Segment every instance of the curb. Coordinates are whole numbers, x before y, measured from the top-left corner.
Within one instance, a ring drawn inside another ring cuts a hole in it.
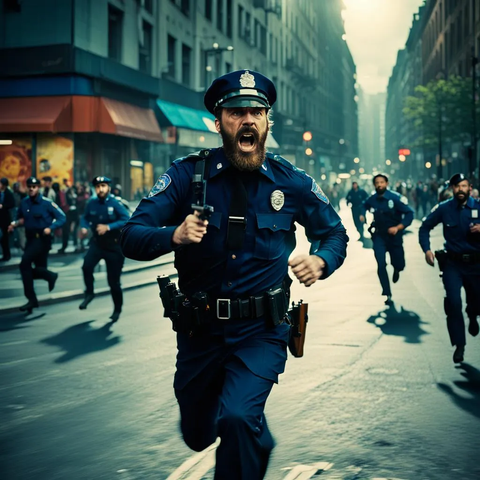
[[[57,293],[38,296],[38,301],[41,307],[60,303],[72,300],[77,300],[84,297],[84,291],[79,289]],[[152,280],[144,280],[138,281],[121,286],[123,292],[152,285],[157,284],[156,278]],[[176,270],[173,266],[173,262],[169,262],[162,264],[158,264],[141,269],[152,268],[159,266],[165,266],[171,263],[172,267],[166,271],[162,271],[162,274],[168,275],[172,278],[177,278],[178,275]],[[22,298],[16,305],[5,308],[0,308],[0,314],[6,314],[16,312],[18,311],[19,307],[26,303],[26,299]],[[110,295],[110,287],[103,287],[95,290],[95,297]]]

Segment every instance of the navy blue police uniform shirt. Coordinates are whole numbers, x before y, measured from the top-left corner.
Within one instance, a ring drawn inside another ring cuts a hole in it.
[[[52,231],[62,227],[66,221],[66,217],[63,211],[51,200],[45,197],[41,194],[39,194],[33,199],[28,196],[23,199],[19,206],[17,213],[17,220],[24,218],[24,226],[27,233],[31,232],[40,233],[46,228],[50,228]]]
[[[110,231],[119,230],[123,227],[129,218],[130,215],[124,205],[115,198],[112,194],[108,194],[106,198],[102,199],[95,197],[89,200],[80,222],[81,228],[91,229],[94,234],[96,234],[96,228],[98,224],[104,224],[109,225]]]
[[[470,232],[470,224],[476,224],[480,223],[480,204],[470,197],[464,206],[460,205],[454,197],[442,202],[434,207],[429,215],[424,219],[419,231],[419,242],[423,251],[426,252],[430,250],[430,237],[429,233],[438,223],[443,223],[443,232],[445,240],[445,247],[449,252],[458,253],[471,253],[480,252],[480,234]]]
[[[353,188],[352,188],[347,195],[346,199],[347,203],[348,204],[346,205],[351,204],[352,208],[357,209],[361,208],[361,207],[364,202],[368,197],[368,195],[365,190],[359,188],[356,192]]]
[[[206,291],[220,298],[236,298],[259,294],[281,284],[288,271],[287,261],[295,246],[294,221],[305,227],[307,238],[321,241],[316,254],[325,260],[326,267],[322,278],[326,278],[342,265],[346,255],[347,235],[339,217],[313,179],[280,157],[269,153],[260,169],[245,174],[233,168],[226,157],[222,148],[210,150],[210,161],[206,191],[206,203],[214,207],[214,212],[209,220],[207,233],[199,244],[192,244],[176,247],[172,242],[172,236],[175,230],[191,212],[192,190],[191,183],[197,158],[188,157],[175,161],[169,170],[159,179],[147,198],[143,199],[122,231],[121,244],[125,255],[136,260],[150,260],[175,250],[175,265],[179,273],[179,286],[186,295],[199,291]],[[243,249],[236,251],[227,249],[226,245],[228,221],[231,193],[234,189],[233,175],[241,175],[248,194],[247,221]],[[272,198],[281,198],[283,194],[284,203],[278,211],[274,209]]]
[[[369,197],[364,203],[362,209],[362,214],[364,217],[367,210],[373,212],[375,227],[375,231],[381,234],[387,234],[388,228],[395,226],[401,223],[406,228],[412,223],[414,216],[414,210],[406,204],[406,198],[395,192],[387,190],[381,196],[376,193]]]

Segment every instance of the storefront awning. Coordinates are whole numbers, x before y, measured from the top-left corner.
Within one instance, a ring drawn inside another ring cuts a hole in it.
[[[102,97],[100,103],[99,131],[103,133],[109,133],[129,137],[159,142],[163,142],[163,137],[158,124],[153,110],[140,107],[115,100]]]
[[[205,111],[198,110],[162,100],[157,100],[158,107],[168,122],[175,127],[198,131],[205,132],[217,133],[214,120],[214,116]]]
[[[135,105],[103,97],[83,96],[46,96],[39,97],[0,98],[0,132],[10,133],[29,132],[51,132],[56,133],[79,132],[98,132],[157,142],[164,142],[163,137],[153,110],[139,107]]]
[[[0,98],[0,132],[16,133],[17,132],[67,132],[71,131],[71,119],[72,115],[71,100],[71,96],[56,96],[52,97],[36,97]]]

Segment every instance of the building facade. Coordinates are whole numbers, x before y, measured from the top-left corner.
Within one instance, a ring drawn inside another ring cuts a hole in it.
[[[115,183],[122,183],[126,197],[140,196],[149,189],[155,178],[166,170],[174,159],[201,148],[218,146],[220,142],[212,117],[203,107],[203,94],[214,78],[229,71],[244,68],[260,71],[274,80],[279,97],[273,111],[274,126],[267,145],[316,177],[349,169],[358,153],[357,108],[355,93],[355,66],[344,38],[341,0],[324,2],[268,0],[3,0],[0,16],[0,140],[13,142],[9,145],[0,145],[0,172],[14,181],[23,181],[31,174],[54,176],[54,180],[84,181],[99,173],[111,176]],[[312,132],[312,140],[304,141],[304,131]]]

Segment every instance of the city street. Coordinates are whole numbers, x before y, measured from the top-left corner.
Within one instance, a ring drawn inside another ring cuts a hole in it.
[[[407,268],[393,289],[395,304],[391,309],[383,304],[372,250],[361,246],[347,208],[341,211],[351,238],[346,263],[331,278],[307,289],[294,282],[293,298],[308,301],[310,317],[305,357],[298,359],[289,356],[286,372],[268,400],[266,414],[277,442],[266,479],[335,479],[472,480],[480,477],[477,457],[480,410],[480,339],[468,337],[465,363],[454,366],[443,314],[443,292],[437,269],[427,267],[417,241],[418,220],[405,237]],[[67,479],[213,479],[214,447],[203,453],[192,452],[183,444],[178,428],[178,411],[172,388],[176,348],[169,320],[164,319],[156,285],[126,291],[124,312],[116,325],[107,324],[111,309],[110,296],[97,297],[85,312],[78,310],[78,301],[67,301],[35,310],[30,317],[18,312],[3,314],[0,324],[0,443],[1,478],[6,480]],[[142,271],[144,281],[173,268],[169,265]],[[441,231],[433,231],[434,245],[441,245]],[[299,229],[300,249],[308,248]]]

